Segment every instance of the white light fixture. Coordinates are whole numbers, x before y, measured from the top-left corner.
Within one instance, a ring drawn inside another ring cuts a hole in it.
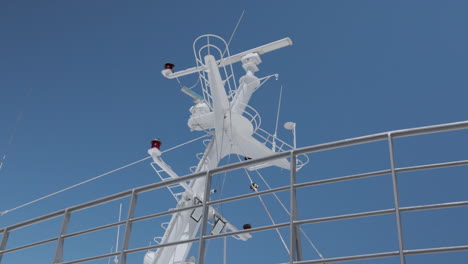
[[[288,130],[292,130],[293,136],[293,148],[296,149],[296,123],[292,122],[287,122],[284,124],[284,128]]]

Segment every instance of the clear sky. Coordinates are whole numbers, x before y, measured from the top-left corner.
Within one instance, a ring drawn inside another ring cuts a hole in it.
[[[195,65],[191,43],[199,35],[212,32],[228,40],[243,9],[245,14],[231,43],[232,54],[289,36],[295,45],[263,56],[259,76],[280,73],[280,79],[269,83],[255,94],[250,104],[262,114],[262,128],[273,133],[280,85],[284,86],[280,122],[293,121],[297,123],[298,147],[393,130],[467,120],[468,106],[468,2],[463,0],[349,1],[112,1],[19,1],[0,1],[0,155],[4,153],[27,93],[31,90],[4,165],[0,172],[0,212],[144,157],[152,138],[160,137],[166,149],[202,135],[190,132],[186,124],[192,100],[180,92],[177,82],[163,78],[160,73],[165,62],[173,62],[178,71]],[[304,227],[324,256],[331,257],[397,250],[393,216],[371,218],[355,222],[310,225]],[[346,213],[389,208],[393,206],[389,176],[352,183],[306,189],[298,195],[308,202],[300,204],[301,218],[327,216]],[[157,181],[157,177],[147,162],[138,165],[50,199],[0,217],[0,227],[114,193]],[[468,244],[468,211],[466,207],[403,217],[407,249]],[[462,167],[425,173],[400,174],[402,206],[468,200],[467,168]],[[311,163],[301,172],[299,182],[389,168],[388,155],[384,142],[359,148],[311,156]],[[467,131],[443,134],[395,142],[397,167],[439,162],[467,159]],[[274,233],[258,234],[251,242],[242,243],[229,239],[231,258],[248,263],[277,263],[285,260],[285,251]],[[257,226],[269,223],[258,200],[252,200],[253,208],[234,205],[223,209],[238,227],[247,222]],[[165,159],[181,175],[188,174],[190,166],[196,165],[195,154],[203,150],[203,145],[199,142],[166,154]],[[96,243],[85,255],[108,252],[114,240],[115,230],[108,230],[107,239],[72,240],[68,243],[66,260],[80,257],[75,247]],[[3,263],[26,263],[32,259],[49,264],[53,248],[6,256]],[[25,230],[11,239],[10,247],[20,242],[49,238],[59,231],[48,227]],[[466,263],[468,256],[465,252],[442,255],[445,259],[428,256],[408,257],[408,263]],[[146,246],[153,237],[163,235],[159,225],[152,222],[146,227],[135,227],[138,237],[132,238],[132,246]],[[148,197],[137,213],[141,215],[157,209],[176,206],[165,190],[165,196]],[[106,224],[117,218],[118,203],[91,212]],[[235,193],[247,193],[249,182],[245,176],[227,178]],[[267,172],[270,183],[276,187],[287,182],[287,172]],[[72,223],[71,229],[76,231],[90,226],[91,222],[81,221]],[[270,209],[284,219],[277,204],[270,200]],[[291,143],[290,132],[280,129],[279,136]],[[220,254],[214,241],[210,248],[214,258]],[[397,257],[371,263],[398,263]],[[180,79],[184,85],[192,86],[194,78]],[[318,257],[305,245],[308,259]],[[141,263],[140,255],[132,257],[133,263]]]

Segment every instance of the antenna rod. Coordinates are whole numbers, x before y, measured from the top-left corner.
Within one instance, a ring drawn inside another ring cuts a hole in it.
[[[221,57],[224,57],[224,55],[228,49],[229,46],[234,36],[241,21],[244,15],[245,11],[245,9],[244,9],[241,14],[235,27],[231,35],[229,40],[228,41],[225,49]]]
[[[273,139],[272,150],[275,151],[276,146],[276,142],[278,126],[279,121],[280,109],[281,105],[282,97],[283,86],[281,85],[280,89],[280,93],[279,98],[278,107],[276,121],[275,130]]]

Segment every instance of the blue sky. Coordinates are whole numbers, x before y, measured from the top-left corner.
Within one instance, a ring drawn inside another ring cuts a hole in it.
[[[186,124],[191,100],[181,92],[176,82],[162,77],[160,71],[165,62],[174,62],[177,71],[193,66],[192,43],[198,35],[212,33],[228,39],[243,9],[245,14],[231,43],[232,54],[289,36],[295,45],[263,56],[259,76],[280,73],[280,79],[269,83],[256,93],[250,104],[262,114],[263,128],[273,133],[280,85],[284,86],[280,122],[296,121],[299,147],[392,130],[466,120],[468,91],[468,37],[466,33],[468,5],[467,1],[409,1],[38,1],[0,1],[0,154],[4,152],[26,93],[31,89],[23,116],[0,174],[0,211],[5,210],[144,157],[151,139],[157,137],[163,140],[164,149],[202,135],[190,132]],[[304,217],[318,217],[363,210],[384,209],[393,206],[387,176],[353,185],[328,186],[302,191],[305,199],[318,202],[305,206]],[[396,236],[388,230],[379,235],[379,224],[394,223],[394,217],[378,221],[306,226],[323,254],[331,257],[396,249]],[[158,180],[149,165],[145,163],[18,211],[0,217],[0,226],[6,226],[25,219]],[[466,169],[462,167],[427,173],[409,173],[400,179],[403,205],[408,205],[467,200]],[[468,244],[468,210],[461,208],[432,216],[418,214],[404,218],[409,231],[408,248]],[[314,156],[300,181],[323,178],[388,168],[388,154],[384,143],[375,143],[360,149],[354,148]],[[395,142],[397,167],[445,161],[467,159],[466,132],[460,131],[438,136],[432,135]],[[197,161],[194,155],[204,148],[200,142],[166,154],[166,160],[183,176]],[[142,227],[142,240],[134,245],[143,246],[162,230],[157,225],[149,230]],[[95,213],[108,223],[114,218],[118,207],[118,203]],[[248,252],[250,246],[277,235],[273,232],[263,235],[251,244],[231,243],[242,252]],[[232,178],[233,192],[247,192],[248,181]],[[468,256],[464,253],[444,254],[453,263],[462,263]],[[438,263],[436,258],[410,257],[407,263]],[[268,178],[272,185],[281,185],[287,177],[287,172],[280,172],[280,176]],[[149,198],[143,211],[166,206]],[[243,210],[234,206],[240,221],[250,221]],[[280,130],[278,134],[288,142],[293,141],[288,131]],[[99,245],[106,252],[113,243],[102,240]],[[272,243],[270,248],[275,248],[283,258],[282,245]],[[194,78],[181,79],[183,85],[192,86]],[[360,225],[370,229],[365,232],[351,233]],[[21,263],[21,261],[4,257],[4,263]],[[29,237],[40,231],[25,231],[22,236]],[[83,221],[71,227],[77,230],[87,223]],[[390,257],[380,263],[398,263]]]

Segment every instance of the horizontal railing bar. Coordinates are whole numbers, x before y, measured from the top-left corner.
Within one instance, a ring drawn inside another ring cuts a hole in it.
[[[135,222],[144,220],[154,218],[179,212],[194,209],[200,207],[202,207],[202,203],[197,205],[189,206],[190,207],[179,208],[168,211],[144,216],[131,219],[130,220],[131,222]],[[127,222],[125,221],[119,221],[121,222],[117,222],[100,226],[98,227],[88,229],[72,233],[64,235],[63,237],[66,238],[83,234],[92,232],[97,231],[108,228],[124,224]]]
[[[309,219],[294,221],[295,224],[299,225],[315,223],[326,222],[334,221],[339,220],[350,219],[364,217],[381,215],[390,214],[395,212],[395,211],[394,207],[393,209],[389,209],[379,210],[364,212],[349,214],[340,215],[334,216],[317,218]]]
[[[288,157],[292,153],[297,155],[333,149],[339,147],[343,147],[387,139],[387,135],[390,133],[394,137],[412,136],[412,135],[432,133],[452,130],[456,130],[468,128],[468,121],[467,121],[417,128],[392,131],[348,139],[322,144],[302,148],[291,151],[279,153],[259,159],[254,159],[224,166],[216,168],[211,171],[211,174],[214,174],[230,170],[247,167],[256,164],[280,158]],[[207,172],[199,172],[194,174],[183,176],[177,179],[173,179],[140,187],[134,189],[135,193],[140,193],[160,188],[176,183],[204,176]],[[105,197],[86,203],[68,208],[70,212],[92,207],[106,202],[122,198],[130,195],[134,190],[129,190]],[[8,227],[9,230],[17,229],[39,221],[49,219],[53,216],[61,215],[66,210],[62,210],[50,214]]]
[[[112,195],[94,200],[89,202],[67,208],[69,212],[74,212],[92,207],[108,202],[115,200],[124,198],[131,195],[133,189]],[[140,193],[156,189],[161,188],[183,181],[185,181],[204,176],[206,175],[206,171],[194,174],[183,176],[177,179],[172,179],[140,187],[134,189],[136,193]],[[25,227],[32,224],[48,220],[55,217],[62,215],[65,211],[65,209],[49,214],[7,227],[4,227],[9,230],[13,230]],[[243,165],[237,167],[246,167],[251,165],[245,164],[247,165],[237,163],[233,165]],[[260,159],[254,161],[256,162],[262,162],[265,158]],[[247,163],[253,163],[250,159]],[[142,219],[135,220],[135,221],[144,220]],[[147,217],[147,219],[152,217]],[[200,206],[196,206],[195,208]]]
[[[353,175],[328,179],[297,184],[294,186],[297,188],[336,182],[361,178],[377,176],[388,174],[391,170],[383,170],[374,172]],[[467,165],[468,161],[464,160],[463,161],[449,162],[400,168],[396,169],[397,172],[404,172],[436,168]],[[281,187],[256,193],[237,196],[209,202],[209,205],[229,202],[274,192],[284,191],[288,189],[288,187]],[[56,212],[9,227],[9,229],[14,230],[31,224],[37,222],[45,221],[63,214],[64,210],[61,210]],[[139,221],[169,214],[179,211],[192,209],[192,206],[188,208],[176,209],[170,212],[165,212],[132,219],[132,221]],[[98,204],[108,202],[112,200],[124,198],[119,195],[125,195],[129,192],[124,192],[111,196],[104,200],[94,200]],[[83,204],[82,206],[69,209],[71,210],[79,210],[87,204]],[[201,205],[195,205],[193,208],[201,207]],[[87,205],[91,205],[90,201]]]
[[[262,158],[245,161],[216,168],[209,172],[215,174],[246,167],[276,159],[284,158],[290,156],[291,154],[296,155],[311,153],[377,141],[382,140],[386,140],[389,134],[394,138],[457,130],[468,128],[468,121],[462,121],[453,123],[393,131],[375,134],[306,147],[286,152],[279,153]],[[172,184],[193,179],[204,176],[208,172],[199,172],[194,174],[183,176],[177,179],[173,179],[144,186],[122,192],[81,204],[68,208],[69,212],[85,209],[115,200],[130,196],[133,192],[140,193],[168,186]],[[11,231],[54,218],[64,214],[65,209],[58,211],[6,227],[0,229],[2,233],[6,230]],[[396,169],[396,172],[405,172],[419,170],[457,166],[468,165],[468,160],[459,161],[416,166]],[[337,178],[298,184],[295,188],[359,178],[375,176],[379,173],[388,172],[386,171],[380,171]],[[402,208],[402,211],[412,211],[443,208],[466,205],[464,201],[460,203],[454,203]],[[250,197],[257,196],[253,194],[246,195],[228,198],[212,202],[212,204],[237,200]],[[159,216],[155,214],[153,215],[132,219],[132,222]],[[282,191],[284,187],[273,190],[268,190],[258,195],[266,194],[271,192]],[[89,230],[98,230],[105,227],[99,227]],[[187,210],[187,207],[180,210]],[[117,225],[120,223],[115,223],[112,225]],[[167,214],[174,213],[169,211]]]
[[[303,183],[295,184],[295,188],[299,188],[311,186],[337,182],[362,178],[379,176],[391,173],[390,169],[384,170],[366,173],[357,174],[353,175],[338,177],[327,179],[320,180]],[[461,160],[463,161],[448,162],[442,163],[438,163],[408,167],[398,168],[394,170],[399,173],[402,172],[407,172],[414,171],[431,169],[438,168],[442,168],[458,166],[468,165],[468,160]]]
[[[385,209],[387,210],[382,210],[367,212],[334,216],[304,220],[296,221],[294,223],[299,225],[340,220],[363,217],[381,215],[395,213],[395,209]],[[229,236],[233,236],[245,233],[252,233],[269,230],[286,227],[290,224],[288,223],[281,223],[279,224],[271,225],[254,228],[246,230],[242,230],[214,235],[208,235],[204,236],[204,239],[212,239]],[[468,205],[468,201],[458,202],[441,204],[407,207],[400,208],[401,211],[413,211],[424,210]],[[174,242],[126,250],[125,253],[130,253],[170,246],[198,241],[198,237],[194,239]],[[65,237],[76,235],[110,227],[124,223],[124,221],[111,224],[66,235]],[[65,264],[78,263],[111,256],[114,256],[107,254],[100,256],[62,263]],[[404,251],[410,254],[419,254],[432,252],[431,250],[447,250],[444,248],[440,248],[436,249],[432,249],[427,252],[423,250],[414,250]],[[459,247],[451,247],[450,251],[461,250],[466,250]],[[344,261],[346,260],[327,259],[327,262],[335,262]],[[148,218],[148,216],[138,218],[131,221],[144,220],[141,218]],[[193,208],[200,207],[200,205],[192,206]],[[187,210],[190,208],[185,208],[177,211],[182,211],[183,209]],[[303,262],[306,263],[316,263],[314,262]],[[55,238],[50,241],[57,240]],[[363,256],[370,256],[368,255],[360,255]],[[114,255],[118,255],[118,253],[114,254]],[[28,245],[33,246],[34,244]]]
[[[192,238],[194,239],[189,239],[180,241],[165,243],[152,246],[141,247],[139,248],[128,249],[123,252],[127,253],[125,254],[138,252],[146,250],[155,249],[163,247],[174,246],[181,244],[191,243],[199,241],[199,238]]]
[[[35,218],[19,223],[6,227],[7,230],[10,231],[16,230],[30,225],[45,221],[55,218],[64,214],[65,213],[65,209],[64,209],[52,213]]]
[[[54,218],[64,214],[67,209],[70,213],[89,208],[105,203],[123,198],[131,194],[131,189],[123,192],[112,195],[81,204],[64,209],[48,214],[29,220],[7,227],[6,228],[11,231],[16,229],[23,228],[27,226]]]
[[[337,182],[358,179],[362,178],[379,176],[391,173],[391,169],[386,169],[388,170],[383,170],[346,176],[314,181],[303,183],[295,184],[295,188],[301,188],[311,186]],[[456,166],[468,165],[468,160],[461,161],[451,162],[432,164],[424,165],[409,167],[405,167],[396,169],[396,172],[404,172],[418,170],[422,170],[436,168],[440,168]],[[241,195],[222,199],[208,202],[207,204],[210,205],[224,203],[237,200],[253,197],[270,193],[289,190],[288,186],[284,187],[280,187],[273,189],[262,191],[255,193]]]
[[[199,172],[182,176],[178,178],[174,179],[169,179],[159,182],[139,187],[138,187],[128,191],[132,192],[133,191],[138,194],[150,191],[157,189],[166,187],[170,185],[178,183],[183,181],[187,181],[206,176],[207,172],[203,171],[204,172]]]
[[[293,262],[296,264],[303,264],[324,263],[339,262],[348,261],[370,259],[388,257],[398,256],[400,252],[396,251],[388,252],[368,254],[351,256],[331,258],[322,259],[316,260],[311,260]],[[438,248],[419,249],[411,250],[404,250],[404,254],[407,255],[425,254],[436,253],[450,252],[459,251],[464,251],[468,250],[468,244],[463,246],[442,247]]]
[[[348,176],[337,177],[329,179],[320,180],[303,183],[295,184],[295,188],[299,188],[311,186],[337,182],[357,179],[362,178],[379,176],[388,174],[392,171],[388,169],[389,170],[384,170],[366,173],[357,174]],[[397,168],[395,172],[407,172],[411,171],[424,170],[438,168],[442,168],[458,166],[468,165],[468,160],[463,160],[461,161],[439,163],[424,165],[415,166],[409,167]]]
[[[157,213],[152,214],[134,218],[130,219],[131,222],[136,222],[149,219],[158,217],[162,216],[176,213],[189,210],[198,208],[203,206],[203,204],[196,204],[198,205],[194,205],[186,207],[181,208],[177,208],[163,212]]]
[[[0,251],[0,254],[10,253],[16,251],[17,251],[31,247],[43,244],[52,242],[58,239],[57,238],[57,237],[53,238],[52,238],[44,240],[29,244],[25,245],[10,249],[5,249],[7,250]]]
[[[201,172],[192,174],[182,176],[176,179],[170,179],[155,183],[143,186],[128,190],[112,195],[94,200],[87,203],[82,204],[71,207],[69,209],[71,212],[95,206],[100,204],[114,200],[120,199],[125,197],[130,196],[134,193],[138,194],[149,191],[166,187],[170,185],[178,183],[184,181],[186,181],[201,177],[206,175],[206,172]]]
[[[342,257],[330,258],[316,260],[298,261],[293,263],[296,264],[305,264],[322,263],[326,263],[339,262],[348,261],[359,260],[370,259],[381,258],[397,256],[399,255],[399,251],[393,251],[391,252],[387,252],[377,253],[358,255]]]
[[[403,172],[407,172],[425,170],[438,168],[442,168],[460,166],[468,165],[468,160],[460,160],[462,161],[457,161],[440,163],[436,163],[424,165],[413,166],[411,167],[397,168],[394,170],[398,173]]]
[[[222,237],[232,236],[245,233],[251,233],[268,230],[286,227],[290,224],[288,223],[281,223],[279,224],[271,225],[243,230],[236,231],[214,235],[210,235],[204,236],[204,239],[212,239]],[[126,253],[131,253],[146,250],[153,249],[157,249],[157,248],[170,246],[187,243],[199,241],[199,237],[193,239],[174,242],[160,244],[152,246],[148,246],[139,248],[129,249],[124,252]]]
[[[316,185],[339,182],[344,181],[356,179],[379,176],[391,173],[390,169],[386,170],[384,170],[366,173],[357,174],[353,175],[338,177],[333,178],[314,181],[312,181],[304,183],[299,183],[294,185],[295,188],[301,188]]]
[[[325,222],[348,219],[364,217],[381,215],[394,213],[396,209],[392,208],[392,209],[377,210],[373,211],[364,212],[349,214],[340,215],[327,217],[307,219],[293,222],[298,225]],[[468,206],[468,201],[460,201],[462,202],[457,202],[434,204],[418,206],[404,207],[400,207],[400,212],[420,211],[434,209],[438,209],[455,207]]]
[[[81,263],[94,260],[101,259],[103,258],[115,256],[120,254],[121,252],[119,251],[117,252],[113,252],[100,255],[91,257],[85,258],[69,261],[57,263],[53,263],[56,264],[68,264]]]
[[[88,202],[67,208],[69,212],[74,212],[92,207],[115,200],[121,199],[132,195],[133,189],[125,191],[115,194]],[[191,175],[177,179],[173,179],[144,186],[143,187],[135,188],[139,193],[156,189],[165,187],[172,184],[177,183],[181,181],[188,180],[205,175],[206,175],[206,171],[205,173],[199,173]],[[34,223],[42,222],[61,215],[65,213],[66,208],[58,211],[48,214],[7,227],[4,227],[11,231],[17,229],[22,228]]]
[[[400,211],[403,212],[418,211],[434,209],[438,209],[455,207],[468,206],[468,201],[461,201],[457,202],[443,203],[435,204],[425,205],[406,207],[400,207]]]
[[[389,257],[398,256],[400,252],[396,251],[391,252],[387,252],[350,256],[342,257],[330,258],[315,260],[298,261],[293,263],[298,264],[328,263],[348,261],[369,259]],[[468,245],[463,246],[458,246],[446,247],[423,249],[408,250],[404,250],[404,254],[407,255],[423,254],[438,253],[460,251],[464,251],[468,250]],[[133,253],[152,249],[156,249],[161,247],[172,246],[180,244],[195,242],[198,240],[197,238],[193,239],[157,245],[138,248],[130,249],[125,251],[125,253]],[[87,258],[65,262],[57,263],[60,264],[69,264],[80,263],[94,260],[118,255],[121,252],[114,252]],[[250,232],[254,232],[266,230],[265,227],[252,229]],[[211,239],[221,237],[223,237],[219,235],[213,235],[204,237],[207,239]],[[285,227],[289,224],[287,223],[276,225],[280,227],[275,227],[273,228]],[[224,235],[231,234],[232,233],[224,233]],[[244,231],[242,232],[235,232],[238,233],[245,233]]]
[[[407,129],[392,131],[388,133],[391,133],[393,138],[402,137],[407,137],[411,136],[428,134],[442,132],[453,131],[457,130],[466,129],[468,128],[468,121],[460,121],[462,122],[457,122],[435,125],[422,127]]]
[[[215,168],[211,170],[210,169],[211,175],[212,175],[243,168],[250,167],[254,165],[264,163],[273,160],[289,157],[291,156],[291,152],[295,152],[295,150],[290,150],[292,151],[281,152],[261,158],[246,160],[239,162]]]
[[[407,255],[423,254],[438,253],[448,252],[461,251],[467,251],[468,249],[468,245],[465,245],[461,246],[454,246],[448,247],[432,248],[420,249],[408,250],[404,250],[404,253]]]
[[[132,194],[132,190],[128,190],[118,193],[105,197],[101,198],[85,203],[73,206],[69,208],[68,207],[69,212],[74,212],[93,207],[105,203],[124,198],[129,196]]]
[[[116,226],[121,225],[126,223],[126,221],[119,221],[121,222],[117,222],[100,226],[84,230],[75,232],[73,233],[66,234],[61,237],[66,238],[67,238],[79,235],[93,232],[105,229]]]
[[[379,141],[387,139],[388,132],[383,132],[385,133],[380,133],[376,134],[353,138],[335,141],[333,142],[325,143],[307,147],[300,148],[295,151],[297,155],[312,153],[324,151],[339,148],[346,147]]]
[[[212,239],[222,237],[232,236],[245,233],[251,233],[268,230],[279,228],[287,227],[290,223],[281,223],[279,224],[272,225],[242,230],[236,231],[214,235],[210,235],[204,236],[204,239]],[[155,249],[163,247],[171,246],[199,241],[199,237],[193,239],[174,242],[160,244],[156,245],[137,248],[125,250],[125,253],[132,253],[146,250]]]
[[[361,178],[378,176],[390,173],[390,170],[383,170],[372,172],[321,180],[297,184],[294,187],[299,188],[342,181],[351,180]],[[460,160],[462,161],[449,162],[414,166],[410,167],[396,168],[396,173],[422,170],[468,165],[468,160]],[[68,208],[71,212],[80,210],[111,201],[123,198],[130,195],[132,191],[127,191],[99,199],[83,204]],[[33,219],[8,227],[9,230],[14,230],[36,223],[54,218],[63,214],[65,210],[61,210],[56,212]],[[288,187],[281,187],[275,189],[263,191],[258,193],[254,193],[243,196],[239,196],[227,198],[210,202],[207,204],[215,204],[238,200],[274,192],[284,191],[288,189]],[[174,179],[170,181],[160,182],[152,184],[152,188],[157,189],[171,184],[181,181],[189,179]],[[154,216],[150,216],[139,218],[136,221],[147,219],[160,216],[155,214]],[[207,173],[199,173],[198,176],[202,176]],[[141,193],[147,189],[140,189]],[[253,162],[250,159],[249,162]]]
[[[224,203],[243,199],[259,196],[276,192],[285,191],[289,190],[289,186],[283,186],[285,187],[280,187],[262,191],[255,192],[247,194],[240,195],[227,198],[220,199],[207,202],[207,205],[211,205]]]
[[[281,228],[286,227],[288,227],[290,223],[286,222],[287,223],[282,223],[270,225],[254,228],[243,230],[241,230],[213,235],[206,235],[202,237],[205,239],[212,239],[224,237],[237,235],[247,233],[254,233],[256,232],[269,230]]]
[[[448,131],[464,129],[468,129],[468,121],[464,121],[460,122],[457,122],[439,125],[430,126],[407,129],[390,131],[388,132],[379,133],[365,136],[336,141],[297,149],[296,152],[297,155],[328,150],[355,145],[366,143],[369,143],[382,140],[386,140],[389,134],[391,134],[393,138],[402,137],[434,133]]]

